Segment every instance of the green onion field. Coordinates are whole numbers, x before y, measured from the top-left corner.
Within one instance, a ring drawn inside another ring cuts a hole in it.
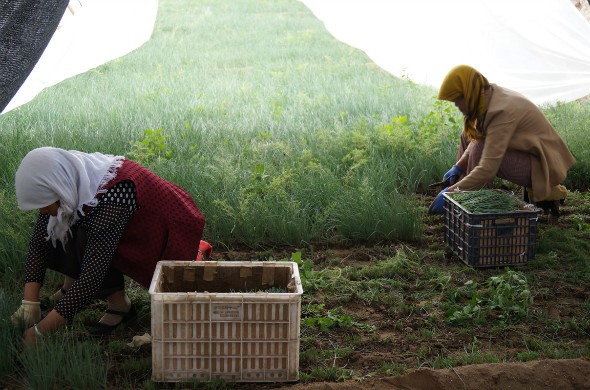
[[[467,267],[444,245],[442,216],[429,216],[426,210],[438,191],[427,186],[440,179],[455,161],[463,117],[451,104],[435,100],[436,90],[384,72],[361,51],[336,40],[301,2],[294,0],[161,0],[152,39],[133,52],[43,91],[32,101],[0,117],[0,388],[63,389],[278,388],[289,384],[236,384],[220,381],[177,385],[151,382],[151,346],[127,347],[133,336],[150,332],[150,296],[129,279],[129,294],[139,309],[138,321],[105,340],[93,340],[86,331],[104,313],[105,303],[98,300],[55,335],[45,339],[35,351],[22,351],[21,334],[8,320],[22,300],[24,264],[36,213],[17,210],[13,175],[27,151],[42,146],[124,155],[189,191],[207,220],[203,239],[214,245],[214,260],[296,260],[305,275],[301,325],[300,383],[356,381],[360,383],[406,374],[419,368],[448,369],[483,363],[529,362],[552,358],[589,362],[590,343],[590,101],[584,100],[542,108],[577,160],[564,184],[570,192],[558,222],[540,216],[535,257],[525,266],[511,269],[475,269]],[[42,293],[49,294],[59,288],[60,276],[49,271]],[[517,192],[521,189],[497,179],[496,185]]]

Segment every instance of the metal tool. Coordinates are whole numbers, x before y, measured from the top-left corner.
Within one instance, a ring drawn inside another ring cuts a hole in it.
[[[429,185],[429,188],[440,187],[447,187],[451,185],[452,185],[450,177],[445,180],[440,182],[436,182]]]

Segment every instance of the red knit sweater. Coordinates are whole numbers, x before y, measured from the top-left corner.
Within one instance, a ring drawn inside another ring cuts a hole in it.
[[[126,227],[113,257],[112,266],[144,286],[148,289],[158,260],[192,260],[196,259],[205,223],[205,219],[190,195],[178,186],[165,180],[138,164],[130,160],[125,160],[122,166],[118,169],[116,177],[106,187],[107,189],[124,180],[130,180],[135,184],[138,209],[134,213]]]

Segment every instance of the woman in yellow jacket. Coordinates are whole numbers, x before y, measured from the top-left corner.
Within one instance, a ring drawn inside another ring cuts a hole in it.
[[[560,183],[566,178],[567,171],[576,162],[565,144],[542,112],[536,105],[521,94],[488,82],[488,80],[475,69],[466,65],[460,65],[453,68],[444,79],[437,98],[453,102],[464,115],[464,127],[457,162],[443,177],[451,185],[439,193],[429,210],[431,214],[443,213],[444,200],[442,194],[456,189],[465,190],[478,190],[493,182],[495,176],[525,187],[530,201],[551,209],[555,215],[559,215],[559,202],[565,198],[567,191]]]

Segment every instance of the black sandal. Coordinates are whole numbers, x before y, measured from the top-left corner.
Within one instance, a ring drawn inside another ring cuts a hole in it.
[[[133,319],[137,316],[137,312],[134,304],[131,302],[131,306],[128,312],[124,312],[108,309],[106,311],[107,314],[110,314],[122,316],[122,318],[120,322],[114,325],[108,325],[97,322],[90,331],[90,334],[94,337],[102,337],[110,335],[119,325],[127,323]]]

